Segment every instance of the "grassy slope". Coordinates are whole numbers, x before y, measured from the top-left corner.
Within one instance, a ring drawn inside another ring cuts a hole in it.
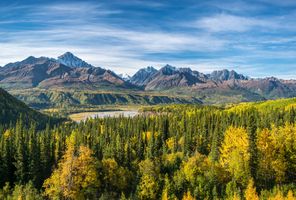
[[[236,104],[232,104],[213,106],[210,105],[206,107],[208,108],[222,110],[224,110],[230,112],[240,113],[240,111],[245,111],[253,108],[259,111],[260,112],[264,112],[267,110],[272,110],[283,109],[286,111],[290,110],[292,108],[296,110],[296,98],[283,98],[285,99],[270,100],[254,102],[245,102]],[[139,109],[142,111],[153,111],[168,112],[174,110],[189,110],[192,108],[205,108],[205,105],[197,105],[193,107],[192,105],[168,105],[166,106],[157,106],[143,107]]]
[[[296,108],[296,98],[288,98],[284,99],[281,99],[264,101],[256,102],[242,103],[235,105],[228,105],[229,111],[235,111],[241,109],[246,109],[254,107],[260,111],[263,111],[267,109],[274,109],[283,108],[288,109],[294,107],[292,108]]]

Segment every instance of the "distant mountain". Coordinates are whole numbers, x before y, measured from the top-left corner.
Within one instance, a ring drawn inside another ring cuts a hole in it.
[[[146,91],[147,90],[159,90],[168,89],[176,87],[180,87],[191,86],[197,83],[204,83],[208,78],[206,75],[196,71],[193,71],[189,68],[177,68],[170,65],[166,65],[159,70],[150,67],[148,68],[140,69],[131,79],[131,83],[135,84],[139,86],[144,86]]]
[[[50,87],[70,87],[74,86],[79,87],[88,87],[92,88],[103,87],[131,87],[129,83],[127,83],[121,78],[113,72],[99,67],[93,67],[72,54],[68,52],[60,56],[58,60],[45,57],[36,58],[31,56],[22,61],[8,64],[1,68],[0,69],[0,86],[7,88],[24,88],[43,87],[47,88]]]
[[[173,67],[169,65],[166,65],[153,75],[150,80],[145,87],[146,90],[159,90],[168,89],[176,87],[188,87],[193,85],[197,83],[202,83],[204,82],[206,77],[202,74],[200,73],[194,72],[189,68],[179,68]]]
[[[126,74],[119,74],[118,76],[124,80],[124,81],[128,81],[132,78],[131,77],[130,75],[125,73]]]
[[[0,73],[2,77],[0,81],[0,84],[9,88],[26,88],[33,87],[37,86],[40,82],[49,77],[56,74],[53,69],[63,69],[63,71],[70,70],[70,68],[66,66],[62,65],[54,60],[44,57],[36,58],[31,56],[21,62],[11,63],[0,68]]]
[[[23,66],[28,65],[32,65],[41,64],[51,59],[48,59],[50,58],[44,57],[36,58],[32,56],[29,56],[29,57],[22,61],[13,63],[10,63],[4,66],[6,68],[12,68],[17,69]],[[50,60],[55,60],[53,59],[52,59]]]
[[[273,77],[269,77],[267,78],[259,79],[241,80],[233,84],[237,87],[243,88],[258,94],[266,98],[267,99],[275,99],[281,97],[295,97],[296,95],[296,81],[294,80],[287,81],[285,80],[281,80]]]
[[[204,98],[212,98],[215,96],[226,96],[237,95],[237,98],[241,93],[242,100],[246,101],[251,100],[256,100],[271,99],[287,97],[296,97],[296,80],[292,80],[288,81],[275,78],[269,78],[253,79],[241,74],[240,74],[233,70],[230,71],[226,69],[218,71],[214,71],[209,74],[205,74],[192,70],[189,68],[179,68],[167,65],[158,70],[153,69],[153,73],[144,73],[148,70],[143,69],[139,70],[131,79],[132,83],[142,87],[147,91],[155,90],[159,91],[174,90],[179,94],[194,95],[200,95]]]
[[[169,65],[164,66],[158,70],[151,66],[141,69],[131,77],[123,74],[119,75],[112,71],[98,67],[94,67],[71,53],[67,52],[56,59],[45,57],[38,58],[31,56],[22,61],[8,64],[0,68],[0,86],[10,90],[28,88],[44,88],[49,89],[64,88],[86,90],[114,91],[135,90],[142,93],[147,93],[156,91],[159,93],[183,95],[190,97],[197,97],[205,100],[210,99],[209,103],[222,102],[230,102],[234,98],[238,101],[260,100],[265,99],[271,99],[296,96],[296,80],[283,80],[275,78],[264,78],[256,79],[250,78],[233,70],[226,70],[228,69],[214,71],[208,75],[189,68],[180,68]]]
[[[28,125],[32,122],[35,122],[39,128],[45,127],[46,123],[56,123],[60,120],[59,119],[51,117],[48,116],[40,113],[30,108],[24,103],[12,96],[7,92],[4,90],[0,88],[0,123],[2,126],[9,125],[10,123],[14,124],[22,115],[23,122]]]
[[[157,72],[157,71],[154,67],[150,66],[141,69],[130,78],[130,82],[138,86],[143,86],[147,84],[153,77]]]
[[[226,69],[222,70],[216,71],[214,71],[209,75],[207,76],[211,79],[216,81],[220,81],[235,80],[245,80],[249,79],[245,76],[241,74],[239,74],[233,70],[230,71]]]
[[[220,83],[230,80],[248,80],[248,77],[238,73],[233,70],[229,71],[229,70],[214,71],[210,74],[207,75],[190,69],[191,68],[179,68],[167,65],[158,70],[153,69],[153,73],[146,73],[147,69],[141,69],[131,78],[131,82],[139,86],[144,86],[145,90],[159,90],[175,88],[180,87],[189,87],[199,85],[204,85],[200,87],[208,87],[209,85],[213,85],[217,86],[219,82]]]
[[[88,68],[95,67],[91,65],[79,58],[74,55],[70,52],[66,52],[66,53],[58,57],[57,61],[64,65],[65,65],[72,68]]]

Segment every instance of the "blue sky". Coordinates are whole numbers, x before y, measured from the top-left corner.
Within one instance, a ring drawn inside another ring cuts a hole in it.
[[[70,51],[93,65],[111,69],[119,73],[125,73],[132,74],[140,68],[150,65],[158,68],[168,63],[180,67],[188,67],[205,73],[219,69],[234,69],[239,72],[254,77],[274,76],[287,79],[296,77],[296,0],[259,0],[255,1],[201,0],[154,0],[118,0],[84,1],[26,0],[12,1],[0,0],[0,67],[10,62],[21,60],[31,55],[40,56],[56,57],[65,52]]]

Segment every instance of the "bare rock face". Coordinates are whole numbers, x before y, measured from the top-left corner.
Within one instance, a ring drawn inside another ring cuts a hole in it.
[[[193,71],[189,68],[178,68],[168,65],[164,66],[164,67],[157,71],[152,71],[154,72],[149,75],[147,73],[147,75],[144,82],[134,82],[134,84],[145,86],[145,90],[159,90],[168,89],[176,87],[185,87],[192,86],[198,83],[204,83],[207,79],[207,77],[203,74],[196,71]],[[140,71],[141,73],[143,69],[136,73],[131,79],[132,80],[136,79],[134,77],[137,76]]]
[[[157,72],[157,71],[154,67],[150,66],[141,69],[130,78],[130,82],[138,86],[142,86],[146,85],[151,81],[153,77]]]
[[[206,75],[197,71],[192,70],[189,68],[178,68],[168,65],[167,65],[157,71],[153,71],[151,74],[145,73],[145,76],[143,76],[145,69],[139,70],[131,79],[134,84],[141,86],[145,86],[145,90],[157,90],[168,89],[176,87],[186,87],[203,88],[207,88],[215,86],[219,83],[230,80],[248,80],[248,78],[243,75],[239,74],[232,70],[232,71],[225,70],[219,71],[215,71],[208,75]],[[142,76],[139,76],[140,73]]]
[[[209,76],[209,78],[216,81],[220,81],[235,80],[245,80],[249,79],[245,76],[241,74],[239,74],[233,70],[230,71],[226,69],[218,71],[213,71]]]
[[[210,93],[222,92],[228,92],[235,91],[237,95],[238,93],[247,94],[253,96],[259,96],[263,98],[272,99],[282,97],[292,97],[296,96],[296,80],[281,80],[273,77],[267,78],[253,79],[238,73],[233,70],[230,71],[226,69],[218,71],[214,71],[209,74],[205,74],[192,70],[189,68],[178,68],[168,65],[167,65],[159,70],[155,70],[155,68],[151,74],[144,72],[148,69],[140,69],[131,79],[132,83],[142,87],[146,90],[161,90],[174,89],[176,90],[196,92],[206,90]]]

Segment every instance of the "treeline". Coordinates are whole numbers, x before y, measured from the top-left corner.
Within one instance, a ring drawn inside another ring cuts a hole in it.
[[[39,109],[47,109],[54,108],[63,109],[71,111],[77,108],[82,108],[97,107],[101,105],[148,105],[165,104],[169,104],[173,103],[180,104],[201,103],[200,99],[188,97],[176,97],[159,93],[160,94],[150,93],[143,93],[131,92],[127,93],[122,91],[110,93],[110,89],[105,92],[96,92],[93,90],[69,90],[65,89],[61,91],[62,90],[49,90],[35,89],[33,90],[21,90],[11,91],[13,95],[31,107]]]
[[[228,108],[222,108],[206,106],[192,106],[180,105],[150,108],[148,113],[132,118],[115,118],[93,119],[78,124],[72,123],[67,123],[54,128],[48,127],[41,131],[37,131],[34,124],[26,129],[21,119],[16,125],[0,132],[0,186],[4,189],[0,190],[0,199],[60,199],[248,199],[295,199],[296,161],[296,111],[293,105],[288,105],[275,102],[275,106],[271,105],[263,107],[251,104],[244,104]]]

